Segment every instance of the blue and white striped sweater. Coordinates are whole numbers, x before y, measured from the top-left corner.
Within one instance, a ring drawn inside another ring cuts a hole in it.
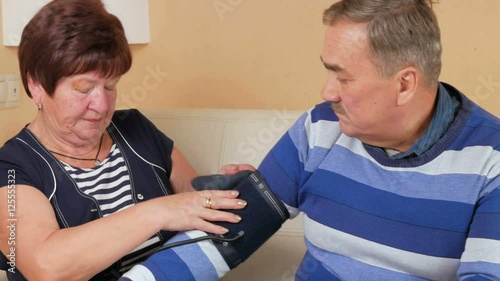
[[[342,280],[467,280],[477,275],[495,280],[500,279],[500,120],[482,110],[455,89],[445,85],[448,91],[461,99],[461,107],[454,121],[445,134],[432,148],[418,157],[406,159],[393,159],[384,156],[358,140],[342,134],[335,116],[328,103],[320,104],[301,117],[266,157],[259,169],[275,193],[296,213],[303,210],[306,241],[309,254],[297,272],[297,280],[331,280],[335,277]],[[311,265],[312,260],[318,262],[317,266]]]
[[[222,256],[210,240],[206,240],[201,242],[189,244],[164,250],[150,257],[143,263],[134,267],[120,278],[119,281],[213,281],[222,278],[230,269]],[[191,231],[181,232],[169,240],[166,244],[178,242],[201,237],[207,234],[201,231],[193,230]]]

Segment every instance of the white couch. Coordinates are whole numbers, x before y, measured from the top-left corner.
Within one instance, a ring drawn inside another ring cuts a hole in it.
[[[163,109],[161,110],[141,110],[156,126],[174,140],[176,147],[181,150],[186,157],[200,174],[209,174],[216,173],[225,163],[248,163],[257,166],[273,145],[303,112],[286,110],[242,110],[220,109]],[[227,281],[283,281],[294,280],[294,273],[306,251],[303,240],[302,221],[301,216],[289,221],[249,259],[225,276],[222,280]],[[0,281],[6,280],[5,275],[1,272]]]

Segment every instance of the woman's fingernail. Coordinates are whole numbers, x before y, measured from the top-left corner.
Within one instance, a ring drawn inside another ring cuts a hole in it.
[[[239,194],[239,192],[237,191],[232,191],[231,194],[233,196],[238,196]]]
[[[235,216],[235,218],[234,216],[235,220],[240,221],[243,219],[239,216]]]
[[[221,228],[221,232],[226,233],[229,231],[229,230],[225,228]]]
[[[238,201],[238,203],[237,204],[241,206],[246,206],[247,204],[247,202],[245,201]]]

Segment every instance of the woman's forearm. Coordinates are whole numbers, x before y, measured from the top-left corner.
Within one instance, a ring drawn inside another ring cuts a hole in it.
[[[19,264],[23,268],[27,266],[33,269],[29,273],[35,273],[35,280],[87,280],[98,273],[105,269],[148,239],[155,233],[160,230],[159,224],[155,222],[153,217],[146,214],[154,214],[154,204],[138,204],[123,211],[79,226],[55,231],[51,234],[38,246],[34,249],[33,258],[34,264],[28,265]]]

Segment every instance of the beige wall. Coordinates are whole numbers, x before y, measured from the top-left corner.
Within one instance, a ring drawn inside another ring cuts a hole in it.
[[[262,109],[305,109],[320,101],[319,93],[325,74],[319,59],[324,28],[321,23],[321,12],[331,4],[332,0],[299,1],[281,0],[268,1],[258,0],[212,0],[206,1],[150,0],[152,40],[150,44],[133,46],[134,66],[120,81],[118,107],[158,108],[163,107],[255,108]],[[441,0],[435,7],[441,25],[444,49],[442,80],[453,84],[494,114],[500,117],[500,36],[498,32],[500,25],[500,0]],[[33,118],[36,110],[31,100],[24,95],[20,107],[12,109],[0,109],[0,144]],[[0,73],[17,72],[16,49],[0,46]]]

